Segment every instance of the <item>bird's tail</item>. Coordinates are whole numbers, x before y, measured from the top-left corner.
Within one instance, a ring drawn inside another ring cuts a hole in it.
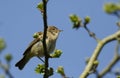
[[[15,66],[19,68],[21,71],[27,63],[30,59],[31,58],[29,58],[25,55],[22,59],[15,64]]]

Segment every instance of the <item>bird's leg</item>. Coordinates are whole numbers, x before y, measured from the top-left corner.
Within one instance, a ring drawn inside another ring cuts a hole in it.
[[[38,56],[38,60],[39,59],[44,63],[45,63],[43,59],[42,58]]]

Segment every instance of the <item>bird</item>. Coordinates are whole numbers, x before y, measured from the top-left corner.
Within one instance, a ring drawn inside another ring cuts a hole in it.
[[[34,38],[34,39],[29,45],[25,51],[24,51],[22,59],[15,64],[15,66],[19,68],[21,71],[23,69],[25,65],[26,65],[31,58],[36,57],[40,57],[38,58],[43,57],[44,57],[44,53],[43,42],[43,32],[39,32],[35,33],[39,36],[36,38]],[[47,51],[49,54],[53,52],[55,48],[57,39],[58,39],[59,33],[63,30],[61,30],[54,26],[48,26],[46,36],[46,47]]]

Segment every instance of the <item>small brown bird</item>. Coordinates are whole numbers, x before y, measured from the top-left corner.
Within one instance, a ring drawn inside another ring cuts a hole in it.
[[[39,57],[43,57],[44,55],[44,50],[42,41],[43,39],[43,32],[38,32],[35,34],[38,34],[38,38],[36,38],[30,43],[28,47],[25,51],[23,55],[23,57],[20,61],[15,64],[15,66],[19,68],[21,71],[27,63],[31,58],[35,56]],[[50,53],[54,51],[56,45],[56,41],[58,37],[60,32],[62,31],[58,29],[58,28],[54,26],[50,26],[47,28],[46,41],[47,52]]]

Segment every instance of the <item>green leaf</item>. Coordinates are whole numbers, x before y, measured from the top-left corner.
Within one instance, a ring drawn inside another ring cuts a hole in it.
[[[6,54],[5,57],[6,61],[9,62],[12,60],[12,55],[10,54]]]
[[[40,2],[37,6],[37,7],[41,12],[42,14],[44,10],[43,5],[44,5],[43,2]]]
[[[85,24],[91,23],[90,22],[91,20],[89,16],[87,16],[84,18]]]
[[[71,14],[69,17],[70,19],[73,24],[73,28],[74,28],[78,29],[82,24],[81,25],[82,21],[81,18],[80,18],[75,14]]]
[[[38,38],[39,36],[39,34],[38,33],[34,33],[33,36],[33,38]]]
[[[49,71],[48,75],[51,76],[55,73],[52,72],[54,72],[53,68],[50,67],[48,70]]]
[[[120,75],[119,75],[115,78],[120,78]]]
[[[59,66],[56,71],[58,73],[63,76],[65,76],[64,70],[63,66]]]
[[[43,64],[37,64],[39,65],[35,68],[35,72],[38,74],[40,74],[44,75],[45,73],[45,65]],[[54,71],[53,68],[49,67],[51,68],[48,68],[48,73],[47,74],[48,76],[52,76]]]
[[[0,53],[6,46],[5,42],[3,38],[0,38]]]
[[[120,5],[118,4],[116,4],[111,2],[109,3],[104,4],[104,7],[103,8],[106,13],[111,14],[115,13],[116,11],[120,10]]]
[[[38,64],[38,65],[35,69],[35,71],[36,73],[44,75],[45,71],[45,65],[43,64]]]
[[[69,16],[72,23],[73,22],[79,21],[79,17],[75,14],[72,14]]]
[[[53,54],[49,55],[53,58],[59,58],[61,56],[62,52],[61,50],[57,49],[56,49]]]

